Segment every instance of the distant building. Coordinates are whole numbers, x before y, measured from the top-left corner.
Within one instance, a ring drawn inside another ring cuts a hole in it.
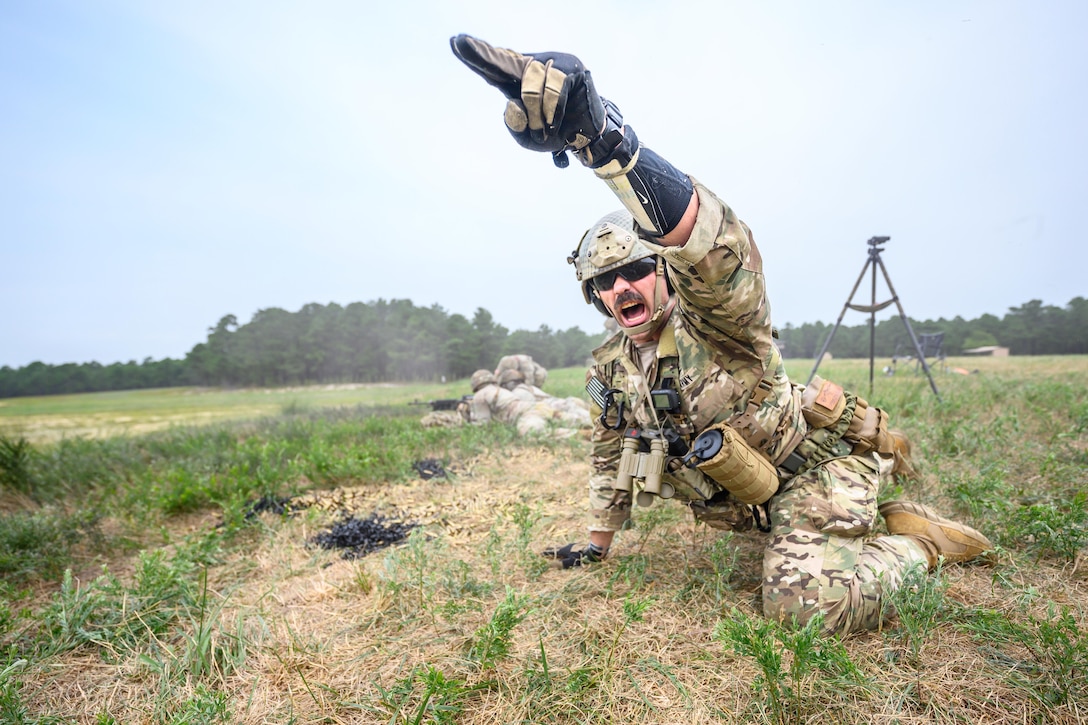
[[[984,346],[975,348],[963,350],[964,355],[992,356],[995,357],[1005,357],[1009,356],[1009,348],[998,346]]]

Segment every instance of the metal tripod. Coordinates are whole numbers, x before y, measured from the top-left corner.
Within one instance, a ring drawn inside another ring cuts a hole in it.
[[[870,388],[869,395],[873,394],[875,348],[875,314],[894,302],[896,305],[922,367],[929,381],[930,386],[939,401],[940,396],[923,353],[913,330],[895,291],[881,257],[882,245],[891,239],[887,236],[871,237],[867,243],[869,247],[867,260],[831,332],[818,355],[808,380],[810,384],[848,308],[870,314],[870,363],[869,374]],[[870,305],[860,305],[850,304],[870,266],[872,267],[872,296]],[[883,303],[876,303],[876,273],[878,265],[892,297]]]

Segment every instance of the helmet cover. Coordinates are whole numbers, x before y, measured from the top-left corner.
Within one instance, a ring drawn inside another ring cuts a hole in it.
[[[489,370],[482,369],[475,371],[471,377],[471,386],[474,393],[486,385],[496,383],[495,375]]]
[[[655,254],[640,239],[634,219],[627,210],[617,210],[602,217],[584,233],[577,248],[567,260],[575,266],[577,279],[581,282],[583,295],[587,303],[591,303],[607,317],[610,313],[591,287],[594,277]]]

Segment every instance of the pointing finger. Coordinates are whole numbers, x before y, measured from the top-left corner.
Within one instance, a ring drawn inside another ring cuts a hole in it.
[[[452,51],[462,62],[492,85],[500,89],[507,98],[516,99],[520,97],[522,76],[532,58],[508,49],[494,47],[486,42],[465,34],[460,34],[450,39]]]

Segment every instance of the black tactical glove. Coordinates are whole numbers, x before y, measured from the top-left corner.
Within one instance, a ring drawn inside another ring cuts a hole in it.
[[[541,553],[543,557],[554,559],[564,569],[581,566],[585,563],[595,563],[604,559],[608,550],[589,543],[584,550],[575,550],[572,543],[558,549],[547,549]]]
[[[695,192],[688,177],[651,150],[641,146],[633,129],[625,124],[617,106],[597,95],[590,73],[574,55],[550,52],[526,54],[495,47],[481,40],[463,34],[451,38],[451,46],[455,55],[471,69],[501,91],[508,99],[505,117],[506,126],[519,144],[529,149],[551,153],[555,164],[561,168],[568,166],[567,150],[574,152],[582,164],[590,168],[609,185],[642,229],[655,236],[665,235],[679,224]]]
[[[494,46],[465,34],[451,38],[451,47],[455,55],[471,69],[509,98],[504,117],[507,127],[519,144],[528,149],[552,153],[556,166],[567,167],[566,149],[582,152],[601,138],[610,115],[619,122],[608,124],[614,131],[622,127],[622,120],[616,107],[598,97],[589,72],[574,55],[552,52],[524,54]],[[601,158],[604,150],[595,148],[591,157]],[[614,148],[621,139],[617,134],[608,144]]]

